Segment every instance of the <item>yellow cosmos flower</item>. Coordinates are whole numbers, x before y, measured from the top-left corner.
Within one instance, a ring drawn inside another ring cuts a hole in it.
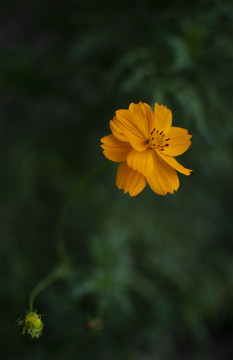
[[[112,134],[104,137],[101,140],[104,155],[110,160],[116,162],[120,162],[117,173],[116,184],[119,189],[123,189],[126,194],[128,191],[130,196],[135,196],[141,192],[145,187],[147,183],[156,194],[163,195],[173,192],[179,188],[179,181],[176,170],[185,175],[190,175],[191,170],[185,168],[175,160],[174,156],[180,155],[186,151],[191,144],[190,140],[191,136],[186,129],[176,127],[172,127],[172,113],[166,106],[155,104],[154,113],[148,104],[141,102],[137,104],[131,103],[128,110],[118,110],[110,124]]]

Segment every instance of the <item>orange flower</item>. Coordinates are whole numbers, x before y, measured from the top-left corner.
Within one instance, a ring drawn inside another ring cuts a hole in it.
[[[176,170],[185,175],[190,175],[191,170],[185,168],[175,160],[174,156],[180,155],[186,151],[191,144],[190,140],[191,136],[186,129],[176,127],[172,127],[172,113],[166,106],[155,104],[154,113],[148,104],[141,102],[137,104],[131,103],[128,110],[118,110],[110,124],[112,134],[104,137],[101,140],[104,155],[110,160],[116,162],[120,162],[117,173],[116,184],[119,189],[124,189],[124,193],[129,192],[129,196],[135,196],[141,192],[148,183],[152,190],[159,195],[164,195],[169,192],[172,193],[179,188],[179,181]]]

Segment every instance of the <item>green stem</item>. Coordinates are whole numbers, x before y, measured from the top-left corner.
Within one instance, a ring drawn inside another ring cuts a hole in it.
[[[29,308],[32,313],[33,311],[33,307],[34,301],[37,295],[43,290],[51,284],[57,280],[61,278],[61,273],[60,273],[57,271],[53,271],[50,273],[38,282],[36,286],[33,289],[30,295],[29,302]]]
[[[100,166],[99,166],[88,173],[84,178],[80,180],[70,197],[64,207],[60,215],[60,220],[57,229],[56,233],[58,242],[58,254],[60,258],[63,262],[68,260],[68,256],[65,242],[63,232],[65,220],[68,212],[72,204],[76,197],[79,193],[82,188],[87,182],[89,180],[98,172],[107,166],[107,165],[111,163],[109,161],[104,164]]]
[[[57,280],[64,278],[68,276],[70,270],[69,265],[69,259],[67,251],[63,234],[63,230],[66,217],[67,213],[76,197],[82,188],[90,178],[91,178],[98,172],[105,167],[111,162],[107,162],[91,171],[79,182],[61,212],[60,219],[57,229],[58,251],[61,262],[61,265],[56,269],[51,272],[38,282],[31,292],[29,299],[29,307],[30,311],[33,311],[33,307],[34,301],[37,295],[43,290],[51,284]]]

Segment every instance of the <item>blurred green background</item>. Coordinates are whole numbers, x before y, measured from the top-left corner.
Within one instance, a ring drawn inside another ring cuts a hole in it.
[[[1,320],[0,359],[21,360],[73,359],[90,360],[181,360],[229,360],[233,358],[233,227],[232,223],[233,183],[232,159],[233,155],[233,123],[232,114],[233,86],[233,16],[232,1],[189,0],[85,1],[19,1],[7,0],[0,3],[0,44],[1,88],[0,109],[1,184],[0,301]],[[172,110],[174,126],[186,127],[193,136],[191,149],[177,159],[185,166],[195,170],[190,177],[179,175],[181,185],[177,193],[163,197],[156,196],[148,187],[136,198],[131,198],[115,187],[117,165],[108,166],[89,181],[72,204],[65,222],[64,234],[71,261],[71,272],[67,281],[58,281],[41,293],[34,302],[45,323],[43,336],[37,341],[21,334],[22,328],[15,327],[15,320],[24,315],[32,287],[58,264],[56,231],[61,210],[80,179],[89,171],[105,162],[100,146],[100,138],[109,134],[109,122],[115,111],[141,100],[152,105],[156,102],[166,105]],[[93,331],[87,326],[96,316],[104,322],[104,329]]]

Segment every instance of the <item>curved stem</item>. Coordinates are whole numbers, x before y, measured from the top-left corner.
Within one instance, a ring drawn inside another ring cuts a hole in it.
[[[33,312],[33,308],[34,300],[39,293],[48,286],[55,281],[61,278],[61,273],[60,273],[57,271],[53,271],[39,281],[33,289],[30,295],[29,302],[29,306],[30,312]]]
[[[68,276],[70,271],[69,263],[69,259],[67,251],[63,234],[63,230],[66,216],[68,211],[79,192],[88,180],[92,177],[99,171],[107,166],[111,162],[107,162],[91,171],[82,179],[79,182],[61,212],[60,219],[57,229],[58,250],[59,256],[61,260],[61,265],[57,268],[51,272],[39,281],[33,289],[30,295],[29,300],[29,307],[30,311],[33,311],[33,307],[34,301],[37,295],[48,286],[57,280],[64,278]]]
[[[100,166],[99,166],[88,173],[84,178],[80,180],[70,197],[64,207],[60,215],[60,220],[56,232],[58,243],[57,248],[58,246],[58,254],[61,259],[61,260],[66,261],[68,260],[68,257],[65,243],[63,234],[63,230],[65,221],[68,211],[76,197],[82,188],[90,178],[91,178],[98,172],[107,166],[107,165],[111,163],[109,161],[104,164]]]

